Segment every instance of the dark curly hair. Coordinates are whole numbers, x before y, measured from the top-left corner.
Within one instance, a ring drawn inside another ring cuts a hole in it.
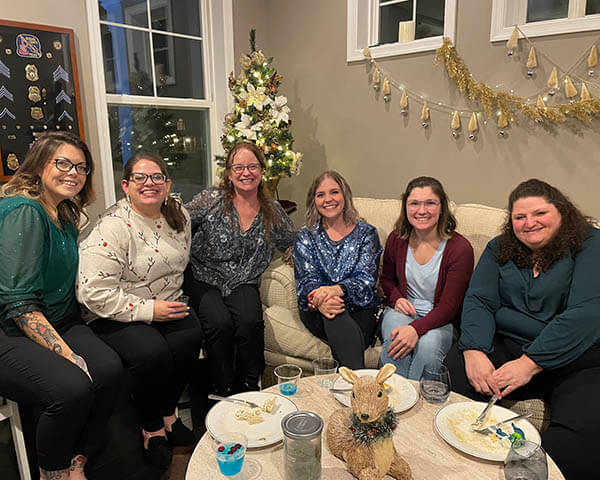
[[[558,189],[539,179],[530,179],[521,183],[511,192],[508,202],[508,214],[497,243],[496,258],[502,265],[512,260],[518,268],[532,268],[536,266],[542,271],[546,271],[558,260],[564,257],[569,256],[580,250],[592,227],[592,219],[586,216]],[[513,230],[512,221],[512,213],[515,202],[520,199],[528,197],[541,197],[556,207],[561,216],[561,224],[554,238],[547,244],[538,250],[532,251],[517,238]]]

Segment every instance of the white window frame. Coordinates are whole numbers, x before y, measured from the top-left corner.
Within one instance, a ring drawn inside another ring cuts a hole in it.
[[[595,30],[600,30],[600,14],[590,15],[585,16],[586,0],[569,0],[569,6],[568,17],[538,22],[526,23],[527,7],[527,0],[493,0],[490,38],[491,42],[507,40],[511,35],[515,25],[519,25],[520,30],[529,37],[535,37]]]
[[[444,21],[444,35],[414,40],[401,43],[397,42],[376,46],[378,39],[379,17],[379,0],[347,0],[347,62],[365,60],[361,50],[366,46],[370,47],[371,55],[375,58],[381,58],[412,53],[435,50],[443,45],[443,37],[449,37],[454,43],[455,39],[457,4],[457,0],[445,0]]]
[[[210,129],[209,169],[210,183],[214,181],[216,169],[213,157],[223,153],[219,135],[222,119],[233,107],[233,101],[227,87],[227,77],[234,67],[233,28],[232,0],[198,0],[202,17],[202,52],[206,68],[203,68],[205,92],[206,99],[179,98],[114,94],[106,94],[98,0],[86,0],[90,52],[99,52],[91,57],[92,69],[92,79],[100,150],[98,157],[103,179],[105,207],[112,205],[116,199],[108,115],[108,105],[139,106],[200,110],[208,110]],[[190,35],[168,32],[172,36],[190,39]],[[150,25],[146,28],[127,26],[127,28],[148,31]],[[156,79],[156,73],[152,64],[152,77]],[[150,13],[150,0],[147,0],[147,8]],[[152,35],[150,35],[150,48],[152,48]],[[156,81],[153,89],[156,96]],[[124,27],[115,22],[115,26]]]

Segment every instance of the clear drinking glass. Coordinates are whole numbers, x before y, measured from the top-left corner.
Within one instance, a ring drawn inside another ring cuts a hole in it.
[[[451,385],[449,372],[446,366],[439,364],[426,364],[423,370],[420,380],[420,392],[424,399],[430,403],[442,403],[446,401],[449,395],[451,389]]]
[[[219,437],[217,441],[216,454],[217,463],[222,474],[227,477],[231,477],[236,475],[241,472],[245,456],[248,441],[246,436],[240,433],[225,433]]]
[[[278,380],[279,390],[281,394],[288,396],[295,394],[297,389],[297,384],[302,372],[301,368],[292,364],[284,364],[275,368],[274,372]]]
[[[536,443],[526,440],[516,440],[512,445],[505,461],[504,470],[504,475],[506,480],[548,480],[548,471],[546,454],[542,447]]]
[[[312,361],[313,369],[315,376],[322,376],[329,375],[329,377],[321,379],[320,385],[325,388],[332,388],[335,380],[331,375],[336,374],[339,364],[335,359],[327,358],[319,358]]]

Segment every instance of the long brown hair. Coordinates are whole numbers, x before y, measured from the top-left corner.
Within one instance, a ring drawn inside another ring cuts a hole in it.
[[[321,220],[321,216],[318,211],[315,202],[315,196],[318,188],[325,178],[329,178],[338,184],[344,198],[343,219],[346,225],[353,225],[358,221],[359,215],[357,210],[354,206],[352,192],[348,183],[340,173],[330,170],[322,173],[314,179],[308,191],[306,199],[306,225],[311,228],[317,225]]]
[[[186,219],[181,206],[181,202],[170,196],[168,191],[167,196],[161,206],[160,210],[167,222],[169,226],[178,232],[182,232],[186,223]],[[147,160],[156,164],[168,180],[170,179],[166,164],[162,158],[150,152],[139,152],[128,160],[124,167],[122,179],[129,182],[135,166],[140,160]]]
[[[437,225],[437,232],[440,238],[450,238],[456,227],[456,220],[449,208],[449,199],[441,183],[433,177],[422,176],[411,180],[408,184],[405,191],[402,196],[402,206],[401,213],[394,226],[394,230],[400,238],[408,238],[413,228],[408,219],[406,211],[407,205],[407,200],[414,188],[421,188],[430,187],[435,195],[440,199],[440,215]]]
[[[536,266],[546,272],[552,265],[556,261],[580,250],[593,225],[591,218],[584,215],[561,191],[549,184],[538,179],[530,179],[521,183],[510,193],[508,201],[508,214],[497,242],[496,256],[499,263],[504,264],[511,260],[520,268],[532,268]],[[512,218],[513,207],[516,201],[528,197],[540,197],[555,206],[561,216],[561,224],[554,237],[542,248],[533,252],[517,238],[513,231]]]
[[[231,214],[233,207],[233,200],[235,193],[234,187],[229,178],[231,171],[231,167],[236,153],[241,150],[246,150],[252,153],[259,163],[263,172],[266,168],[266,161],[263,153],[253,142],[242,141],[235,144],[228,153],[219,187],[225,192],[225,197],[224,208],[226,213]],[[272,201],[265,193],[262,179],[258,186],[257,196],[262,214],[263,229],[268,240],[270,236],[273,224],[273,210]]]
[[[38,201],[44,208],[51,218],[57,219],[61,222],[68,222],[78,227],[82,213],[87,218],[83,209],[95,199],[92,181],[94,169],[94,164],[88,147],[81,139],[68,132],[49,132],[40,136],[33,144],[28,151],[23,162],[17,171],[12,177],[2,188],[2,196],[6,197],[15,196],[23,196]],[[55,208],[44,199],[44,186],[41,179],[42,172],[59,148],[66,144],[71,145],[84,153],[86,163],[90,170],[82,189],[74,198],[62,200]]]

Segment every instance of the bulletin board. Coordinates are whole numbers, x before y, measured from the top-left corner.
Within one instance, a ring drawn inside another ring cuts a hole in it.
[[[47,131],[66,130],[84,139],[78,74],[75,55],[74,32],[70,29],[34,24],[0,20],[0,183],[9,180],[19,167],[35,138]]]

